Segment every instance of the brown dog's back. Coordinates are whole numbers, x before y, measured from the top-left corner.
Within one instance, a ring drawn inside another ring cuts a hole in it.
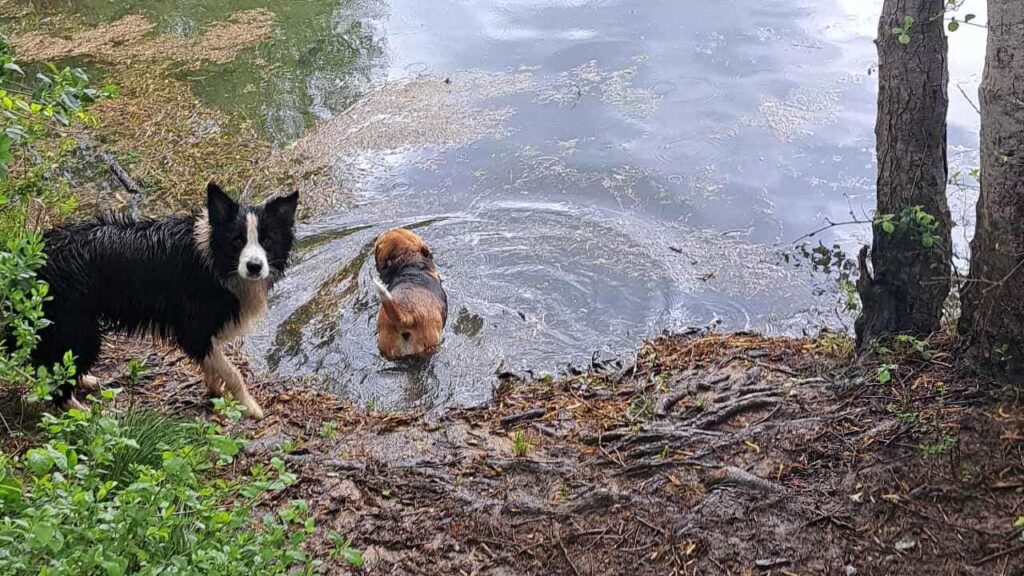
[[[378,315],[378,348],[383,357],[393,359],[408,356],[420,356],[428,354],[440,344],[447,317],[447,297],[441,283],[440,275],[434,265],[432,253],[420,237],[407,229],[393,229],[381,235],[376,242],[374,252],[376,269],[383,282],[375,282],[381,301],[381,308]]]

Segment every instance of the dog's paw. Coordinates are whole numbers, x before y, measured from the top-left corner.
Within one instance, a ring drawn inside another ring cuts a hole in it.
[[[85,404],[80,401],[73,395],[66,400],[61,403],[60,407],[65,411],[73,409],[84,411],[89,411],[89,407]]]
[[[258,421],[264,419],[265,415],[261,407],[253,400],[249,398],[248,402],[244,403],[246,414],[250,417]]]
[[[84,391],[89,392],[98,392],[101,388],[101,383],[99,379],[94,376],[86,374],[78,378],[78,387]]]

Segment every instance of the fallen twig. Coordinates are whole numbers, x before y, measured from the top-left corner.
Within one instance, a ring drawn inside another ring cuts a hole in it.
[[[711,475],[712,484],[729,483],[749,488],[768,493],[782,493],[786,492],[785,488],[769,480],[757,476],[739,468],[728,466],[724,466]]]
[[[500,422],[501,426],[507,428],[511,426],[522,422],[544,417],[547,412],[545,408],[536,408],[525,411],[500,418]]]
[[[142,195],[143,191],[134,180],[120,165],[112,154],[104,152],[101,156],[111,172],[125,190],[133,195]]]
[[[1017,546],[997,552],[988,555],[972,562],[972,566],[980,566],[1004,556],[1024,551],[1024,544],[1022,544]]]

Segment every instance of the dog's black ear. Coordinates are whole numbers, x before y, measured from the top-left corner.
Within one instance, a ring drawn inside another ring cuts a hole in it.
[[[207,187],[207,206],[209,217],[212,222],[224,222],[234,217],[238,209],[237,203],[233,200],[221,189],[219,185],[211,181]]]
[[[287,196],[274,198],[267,203],[265,207],[265,213],[270,217],[290,225],[294,222],[296,212],[299,198],[299,193],[296,191]]]

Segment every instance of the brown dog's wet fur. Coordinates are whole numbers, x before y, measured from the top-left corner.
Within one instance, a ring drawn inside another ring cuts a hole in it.
[[[442,286],[440,275],[435,267],[431,251],[418,235],[406,229],[394,229],[386,232],[377,239],[374,249],[376,269],[383,282],[376,285],[381,301],[381,306],[378,316],[378,349],[383,357],[390,359],[412,356],[425,356],[434,350],[441,342],[447,318],[447,297]]]

